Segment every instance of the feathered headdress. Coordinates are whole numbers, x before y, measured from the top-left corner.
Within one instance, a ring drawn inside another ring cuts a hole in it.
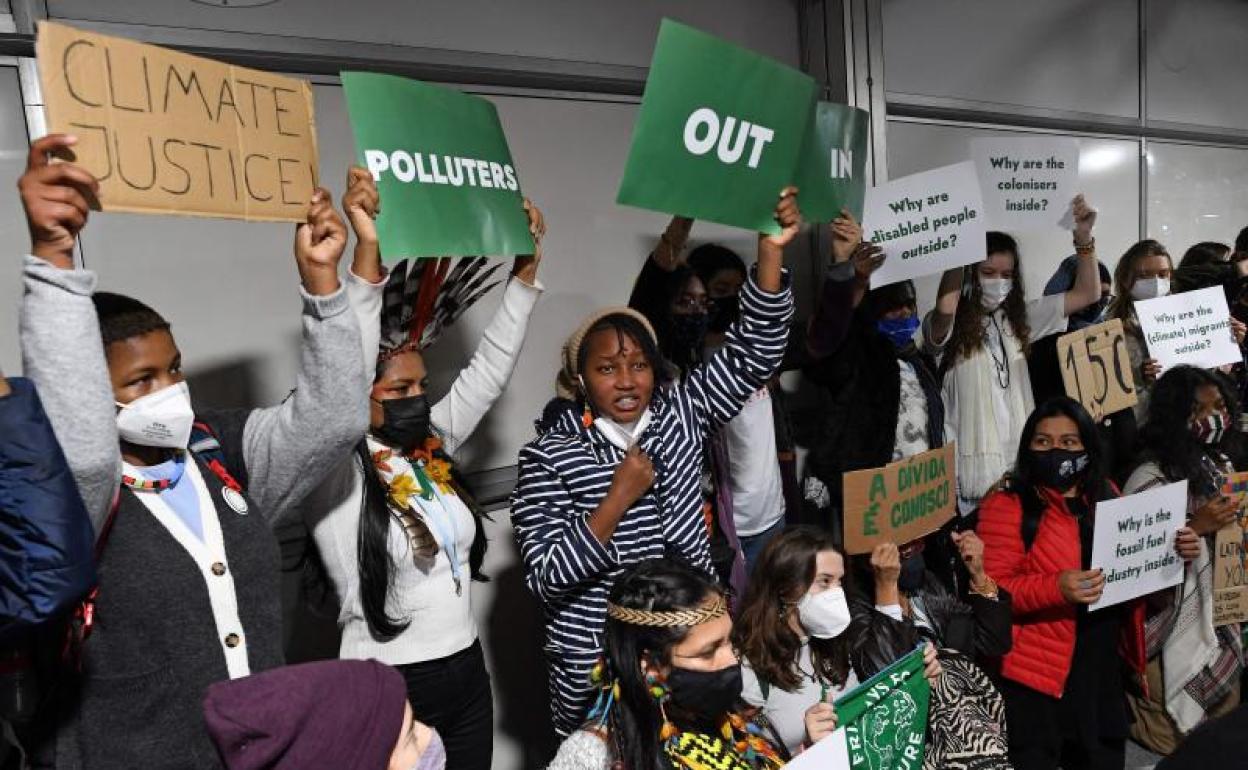
[[[393,266],[383,293],[379,358],[385,360],[406,351],[426,349],[473,304],[496,285],[498,281],[487,283],[502,263],[490,264],[485,257],[404,260]]]

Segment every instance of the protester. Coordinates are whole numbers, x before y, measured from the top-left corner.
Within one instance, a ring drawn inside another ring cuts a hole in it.
[[[638,563],[623,572],[610,593],[606,609],[605,660],[594,672],[599,697],[586,725],[564,741],[549,770],[607,770],[613,767],[646,769],[683,768],[690,770],[753,770],[782,767],[784,760],[765,734],[736,710],[742,691],[742,669],[731,642],[732,623],[723,591],[702,572],[661,558]],[[751,297],[747,287],[742,316],[749,317]]]
[[[1188,526],[1200,539],[1199,554],[1187,569],[1182,585],[1151,597],[1146,625],[1147,687],[1145,694],[1129,696],[1133,716],[1132,737],[1157,753],[1170,754],[1184,735],[1205,719],[1227,713],[1240,703],[1240,675],[1243,670],[1243,647],[1239,624],[1213,626],[1213,595],[1214,537],[1217,530],[1237,520],[1241,499],[1223,495],[1223,483],[1233,469],[1225,454],[1242,438],[1233,428],[1239,419],[1239,408],[1226,382],[1219,374],[1182,365],[1164,373],[1154,386],[1147,421],[1141,431],[1142,463],[1129,478],[1124,491],[1130,494],[1186,479],[1188,486]]]
[[[1128,679],[1143,672],[1142,602],[1137,601],[1088,612],[1086,606],[1100,598],[1106,581],[1100,569],[1090,569],[1096,503],[1118,496],[1105,474],[1102,449],[1093,422],[1083,407],[1067,397],[1056,397],[1041,404],[1029,417],[1022,431],[1015,468],[1006,488],[987,497],[981,506],[978,533],[983,540],[986,573],[1012,596],[1014,616],[1013,647],[1001,660],[999,686],[1005,701],[1010,740],[1010,758],[1017,770],[1040,768],[1123,768],[1129,721],[1124,696]],[[1185,530],[1175,546],[1184,558],[1191,558],[1195,535]]]
[[[642,313],[655,331],[661,356],[674,368],[673,377],[680,379],[707,358],[706,342],[710,305],[703,280],[680,259],[693,220],[675,216],[638,275],[629,299],[629,307]],[[716,575],[738,595],[745,590],[747,566],[736,527],[731,461],[728,448],[729,430],[719,430],[709,435],[704,452],[701,487],[704,503],[711,512],[710,552]],[[765,464],[775,465],[775,457],[761,460]]]
[[[704,570],[711,570],[700,490],[702,458],[707,435],[736,415],[747,399],[763,385],[779,366],[794,305],[782,265],[784,248],[795,236],[801,223],[793,187],[783,191],[775,212],[781,234],[759,237],[758,266],[741,294],[741,316],[728,331],[725,347],[678,382],[668,385],[653,330],[641,315],[628,309],[608,309],[592,314],[566,342],[556,388],[559,398],[547,409],[537,437],[520,452],[517,485],[512,498],[512,521],[525,565],[526,584],[545,606],[546,647],[555,730],[565,736],[582,722],[590,695],[587,676],[601,650],[608,588],[622,570],[645,559],[669,556]]]
[[[835,532],[841,531],[842,478],[845,472],[880,467],[943,445],[943,407],[935,362],[913,343],[919,324],[914,286],[908,280],[869,291],[870,275],[884,262],[879,248],[861,244],[861,228],[847,211],[831,225],[833,264],[825,276],[821,297],[808,329],[807,346],[811,361],[802,372],[821,387],[825,400],[821,405],[820,424],[808,460],[804,491],[807,504],[817,513],[808,519]]]
[[[1138,427],[1133,409],[1125,408],[1105,416],[1096,425],[1101,440],[1107,476],[1116,483],[1122,483],[1134,467],[1134,455]],[[1038,403],[1067,393],[1058,354],[1058,341],[1063,334],[1059,332],[1033,340],[1028,358],[1034,400]],[[1109,272],[1103,263],[1098,262],[1101,290],[1101,300],[1069,317],[1069,331],[1075,331],[1110,320],[1107,316],[1112,300],[1112,280]],[[1047,284],[1044,291],[1046,295],[1063,294],[1074,285],[1078,256],[1065,259]]]
[[[412,709],[406,701],[404,679],[396,670],[377,661],[317,661],[283,667],[235,680],[210,684],[203,705],[203,720],[227,770],[303,770],[307,768],[338,768],[342,770],[441,770],[449,764],[438,732],[414,719]]]
[[[1228,759],[1241,758],[1248,755],[1248,703],[1238,707],[1226,715],[1206,722],[1185,739],[1176,750],[1157,764],[1155,770],[1207,770],[1212,767],[1224,766]]]
[[[22,331],[25,369],[37,386],[97,530],[100,588],[77,687],[65,687],[56,750],[56,766],[216,768],[218,760],[199,718],[199,703],[208,684],[280,665],[283,659],[278,545],[269,528],[346,455],[366,424],[366,383],[361,366],[359,331],[336,273],[347,235],[324,189],[315,191],[306,222],[297,228],[294,249],[303,300],[303,347],[296,391],[278,407],[248,411],[193,413],[178,348],[166,320],[136,299],[95,292],[95,273],[74,268],[72,249],[99,186],[86,170],[70,163],[50,163],[48,155],[71,149],[76,139],[56,134],[34,142],[19,187],[32,237],[32,250],[25,262]]]
[[[1022,426],[1034,406],[1026,355],[1030,341],[1067,329],[1067,318],[1100,299],[1093,233],[1097,213],[1079,195],[1073,200],[1074,219],[1073,236],[1079,267],[1073,288],[1064,294],[1047,296],[1028,302],[1025,298],[1018,246],[1012,237],[1000,232],[987,233],[987,259],[964,272],[961,268],[945,272],[941,280],[936,306],[926,318],[923,329],[924,342],[939,359],[944,376],[942,393],[945,406],[945,442],[956,442],[959,504],[963,513],[969,513],[1009,469]]]
[[[792,433],[784,406],[782,390],[773,379],[753,395],[739,413],[708,441],[708,500],[715,508],[715,522],[722,522],[712,534],[712,556],[721,575],[730,574],[734,591],[744,591],[744,576],[767,541],[782,529],[790,505],[789,498],[796,485]],[[687,263],[680,261],[694,220],[677,216],[671,220],[635,283],[628,305],[642,312],[655,328],[663,355],[684,373],[693,365],[706,360],[724,345],[726,332],[739,315],[739,294],[748,274],[744,262],[735,252],[715,243],[702,244],[690,252]],[[739,551],[744,561],[744,572],[735,565],[721,566],[734,552]]]
[[[1171,289],[1172,263],[1169,253],[1161,243],[1147,238],[1136,243],[1123,254],[1115,269],[1115,297],[1109,309],[1109,315],[1122,321],[1132,373],[1138,398],[1134,411],[1138,425],[1142,424],[1148,413],[1148,400],[1152,385],[1161,373],[1161,364],[1150,356],[1135,309],[1135,302],[1168,295]]]
[[[381,262],[374,218],[381,207],[376,185],[366,169],[354,167],[343,203],[358,240],[346,289],[361,326],[367,374],[372,380],[370,429],[354,450],[300,506],[341,605],[338,617],[342,635],[340,657],[377,659],[396,667],[407,682],[408,700],[417,719],[435,727],[443,737],[449,764],[455,768],[487,770],[491,764],[493,721],[492,692],[474,618],[469,579],[479,577],[485,543],[480,510],[461,483],[450,461],[501,394],[519,357],[530,315],[542,290],[536,279],[544,221],[539,211],[525,202],[538,253],[517,258],[499,308],[483,335],[473,358],[445,395],[430,407],[424,353],[467,306],[480,297],[489,273],[482,260],[466,260],[444,274],[435,260],[392,266],[388,280]],[[422,287],[433,302],[419,303]]]
[[[0,767],[7,767],[37,738],[30,734],[40,704],[55,685],[60,666],[61,644],[71,630],[68,610],[92,588],[96,579],[92,549],[93,538],[91,523],[62,450],[58,444],[39,397],[30,379],[0,376],[0,661],[4,662],[0,684]]]

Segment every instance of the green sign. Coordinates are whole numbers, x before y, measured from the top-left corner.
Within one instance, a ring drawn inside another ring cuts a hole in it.
[[[383,209],[377,220],[381,252],[388,263],[411,257],[510,255],[533,253],[534,247],[514,166],[495,106],[490,101],[455,90],[390,75],[343,71],[342,80],[360,163],[370,170],[378,186]]]
[[[687,26],[665,19],[662,23],[617,200],[624,204],[771,233],[779,232],[772,216],[781,190],[794,182],[815,96],[815,81],[801,72]]]
[[[923,647],[920,647],[837,700],[835,706],[839,726],[844,729],[850,767],[856,770],[922,770],[930,687],[924,675]]]
[[[800,187],[799,199],[803,217],[809,221],[828,222],[838,217],[842,208],[847,209],[861,222],[866,184],[865,176],[870,114],[862,110],[823,101],[816,103],[809,125],[796,184]]]

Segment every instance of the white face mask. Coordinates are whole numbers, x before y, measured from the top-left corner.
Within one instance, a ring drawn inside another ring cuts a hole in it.
[[[607,440],[618,448],[626,452],[639,440],[651,421],[651,413],[648,407],[634,425],[627,426],[606,417],[599,417],[594,420],[594,425]]]
[[[128,404],[116,404],[121,408],[115,417],[120,438],[135,445],[179,449],[186,448],[191,432],[194,415],[189,396],[189,388],[185,382],[180,382],[136,399]]]
[[[993,278],[980,278],[981,300],[984,308],[990,312],[996,310],[1004,301],[1012,289],[1013,283],[1011,279]]]
[[[851,617],[844,589],[836,585],[816,594],[807,593],[797,605],[799,621],[804,629],[814,638],[829,639],[838,636],[848,627]]]
[[[1169,278],[1153,277],[1137,279],[1132,286],[1130,293],[1133,300],[1142,301],[1168,295],[1170,291],[1170,282]]]

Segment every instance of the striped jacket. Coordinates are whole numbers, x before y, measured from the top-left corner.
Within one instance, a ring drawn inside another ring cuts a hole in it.
[[[728,332],[726,345],[709,362],[690,371],[678,384],[654,393],[650,406],[651,422],[638,441],[641,449],[655,461],[656,483],[627,512],[606,545],[599,542],[588,527],[588,518],[606,495],[623,454],[595,429],[584,427],[578,415],[567,409],[520,452],[517,485],[512,498],[512,519],[525,567],[527,585],[543,604],[546,617],[545,645],[555,726],[563,736],[580,726],[587,710],[590,691],[588,675],[601,650],[608,592],[617,576],[626,568],[651,558],[674,557],[710,573],[709,543],[702,513],[701,474],[704,446],[709,433],[736,415],[750,395],[763,386],[780,366],[794,309],[788,286],[775,294],[763,292],[751,278],[740,293],[741,317]]]

